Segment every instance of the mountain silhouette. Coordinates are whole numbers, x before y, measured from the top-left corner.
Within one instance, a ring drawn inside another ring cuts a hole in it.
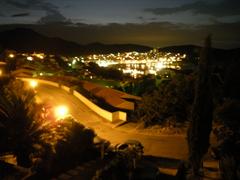
[[[104,44],[97,42],[85,45],[55,37],[48,37],[37,32],[29,28],[14,28],[14,29],[2,31],[0,33],[0,47],[3,49],[12,49],[18,52],[44,52],[49,54],[70,55],[77,55],[100,54],[104,54],[122,52],[132,52],[130,51],[147,52],[153,48],[147,46],[132,44]],[[159,51],[166,52],[171,52],[176,53],[187,54],[188,59],[197,60],[200,54],[202,46],[190,45],[180,45],[178,46],[172,46],[159,48]],[[222,49],[212,48],[213,57],[213,61],[218,63],[230,61],[235,58],[239,56],[240,49],[232,49],[228,50]]]
[[[212,60],[211,58],[212,63],[221,65],[222,67],[224,63],[226,65],[237,59],[239,59],[238,56],[240,52],[240,48],[232,49],[225,49],[211,48],[211,50]],[[191,45],[180,45],[178,46],[171,46],[167,47],[159,48],[159,51],[166,52],[179,53],[183,54],[187,54],[187,59],[192,60],[198,60],[199,56],[200,56],[202,47],[201,46]]]
[[[94,43],[83,45],[73,42],[61,39],[62,38],[56,38],[48,37],[36,32],[31,29],[25,28],[16,28],[14,29],[0,32],[0,44],[3,49],[11,49],[15,50],[19,52],[43,52],[52,54],[71,55],[75,55],[98,54],[103,54],[121,52],[132,52],[130,51],[146,52],[153,48],[141,45],[129,44],[110,44]]]

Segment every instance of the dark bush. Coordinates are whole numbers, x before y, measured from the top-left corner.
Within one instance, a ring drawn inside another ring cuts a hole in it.
[[[51,134],[47,135],[50,137],[46,141],[47,144],[51,144],[50,148],[43,147],[43,152],[40,156],[41,160],[39,164],[36,165],[36,169],[39,174],[44,174],[47,176],[57,175],[58,173],[71,168],[77,165],[90,160],[95,159],[99,156],[100,153],[98,151],[95,147],[93,141],[95,134],[93,130],[85,128],[84,126],[75,121],[71,118],[66,118],[56,123]],[[48,168],[45,166],[49,166]]]
[[[239,132],[240,123],[239,118],[240,120],[240,101],[235,99],[225,99],[225,100],[222,105],[219,106],[216,110],[216,114],[217,122],[218,126],[214,129],[214,134],[216,135],[217,139],[217,145],[214,147],[212,147],[212,151],[215,158],[220,160],[219,161],[219,166],[223,179],[239,179],[240,177],[240,152],[240,130]]]
[[[0,98],[0,136],[0,151],[5,152],[10,152],[16,155],[18,165],[23,166],[30,166],[31,164],[30,156],[34,151],[33,145],[38,143],[41,144],[42,142],[41,135],[49,131],[48,126],[44,122],[45,119],[41,116],[42,110],[42,106],[35,103],[35,96],[34,92],[26,89],[23,82],[19,80],[12,79],[5,84],[1,91]]]
[[[156,124],[162,123],[171,116],[175,118],[176,122],[183,122],[187,120],[188,116],[189,108],[192,102],[193,98],[193,88],[192,84],[194,79],[192,75],[186,76],[181,74],[177,74],[172,80],[161,83],[157,90],[153,91],[153,92],[143,96],[142,101],[138,105],[136,111],[136,119],[140,119],[144,122],[146,126]]]

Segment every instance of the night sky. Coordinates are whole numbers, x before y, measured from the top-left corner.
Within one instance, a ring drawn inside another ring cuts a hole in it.
[[[95,42],[112,43],[133,43],[159,47],[171,45],[190,44],[202,44],[204,37],[210,33],[213,35],[213,44],[215,47],[228,48],[240,47],[240,0],[0,0],[0,30],[20,26],[31,28],[41,33],[51,36],[55,36],[83,44]]]

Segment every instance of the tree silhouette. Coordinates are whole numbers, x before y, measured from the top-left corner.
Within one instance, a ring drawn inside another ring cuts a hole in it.
[[[34,150],[33,145],[41,142],[41,135],[49,130],[44,125],[44,120],[41,115],[41,105],[35,104],[34,92],[26,90],[25,91],[23,82],[19,81],[12,81],[8,84],[0,95],[0,122],[1,126],[0,129],[1,133],[0,142],[0,148],[2,151],[11,152],[16,155],[18,165],[25,166],[30,166],[31,164],[29,156]]]
[[[211,50],[211,38],[212,37],[208,36],[205,41],[205,46],[201,52],[200,59],[198,67],[198,72],[195,90],[195,95],[192,110],[191,118],[191,122],[188,131],[189,158],[190,165],[193,171],[193,178],[197,178],[199,174],[199,171],[201,167],[203,157],[205,153],[207,153],[209,146],[209,138],[212,127],[212,123],[213,103],[212,99],[211,76],[210,66]]]
[[[137,119],[141,119],[145,124],[146,126],[156,124],[160,124],[166,122],[168,118],[175,120],[175,122],[185,122],[188,118],[187,114],[190,104],[192,104],[193,95],[192,90],[193,89],[191,85],[193,82],[193,76],[186,76],[179,73],[172,79],[161,83],[157,89],[150,93],[144,95],[135,112]]]

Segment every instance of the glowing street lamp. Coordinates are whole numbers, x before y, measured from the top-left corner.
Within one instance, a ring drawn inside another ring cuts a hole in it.
[[[60,105],[62,106],[58,106],[56,107],[54,113],[55,111],[55,116],[57,120],[63,119],[68,115],[69,111],[68,107],[64,105]]]
[[[37,88],[38,82],[35,80],[31,80],[30,82],[30,86],[34,89],[36,86]]]

